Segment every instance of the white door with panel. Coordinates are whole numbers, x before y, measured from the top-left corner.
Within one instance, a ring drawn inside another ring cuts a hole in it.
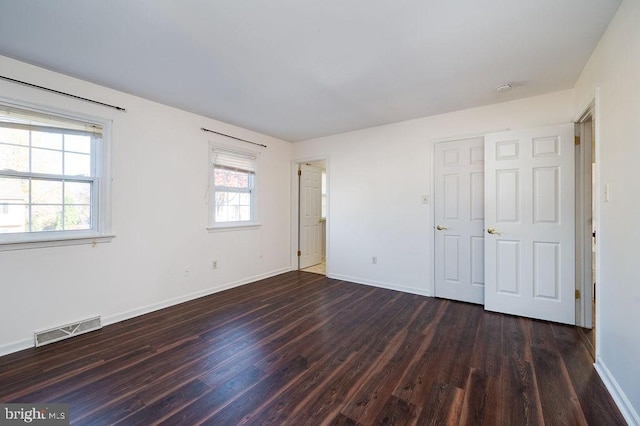
[[[574,223],[575,219],[574,200],[574,124],[489,134],[485,138],[485,246],[485,309],[505,313],[569,324],[575,324],[575,260]]]
[[[439,297],[480,304],[484,301],[484,161],[483,137],[463,140],[438,143],[434,147],[435,169],[435,242],[435,296]]]
[[[300,223],[299,230],[299,268],[303,269],[321,263],[322,259],[322,238],[321,215],[321,204],[322,200],[321,189],[322,169],[314,166],[303,164],[300,169],[299,219]]]

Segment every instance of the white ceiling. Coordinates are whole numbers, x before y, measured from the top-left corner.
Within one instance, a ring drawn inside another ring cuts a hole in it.
[[[0,54],[290,141],[301,140],[571,88],[618,7],[621,0],[276,0],[254,1],[222,0],[0,0]],[[515,87],[509,92],[500,94],[494,89],[507,81]]]

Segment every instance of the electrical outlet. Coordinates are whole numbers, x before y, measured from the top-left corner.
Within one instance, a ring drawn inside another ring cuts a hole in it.
[[[377,264],[378,262],[377,256],[373,256],[372,259],[372,264]]]
[[[184,277],[186,277],[190,276],[190,268],[191,267],[187,266],[185,267],[184,268]]]
[[[218,267],[218,265],[217,260],[213,260],[212,265],[212,269],[217,269]]]
[[[429,202],[429,200],[428,195],[423,195],[422,198],[422,203],[424,204],[428,204]]]

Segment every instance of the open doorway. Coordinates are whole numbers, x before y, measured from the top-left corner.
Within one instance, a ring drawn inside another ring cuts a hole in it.
[[[595,113],[595,99],[586,109],[576,123],[576,167],[576,204],[577,208],[576,233],[576,253],[578,254],[577,271],[578,284],[577,289],[579,293],[576,302],[577,324],[581,326],[582,335],[594,358],[596,354],[596,287],[598,246],[597,241],[598,193],[597,158],[596,153],[597,141],[595,127],[596,122]]]
[[[297,245],[297,269],[307,272],[326,275],[326,242],[327,190],[327,170],[326,160],[317,160],[298,164],[297,174],[298,178],[297,231],[298,240]]]

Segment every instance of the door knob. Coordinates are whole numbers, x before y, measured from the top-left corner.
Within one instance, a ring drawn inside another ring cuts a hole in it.
[[[440,231],[443,230],[448,230],[448,228],[441,225],[437,225],[436,229]]]
[[[496,228],[490,227],[487,230],[487,232],[490,234],[495,234],[500,235],[502,234],[495,229]]]

